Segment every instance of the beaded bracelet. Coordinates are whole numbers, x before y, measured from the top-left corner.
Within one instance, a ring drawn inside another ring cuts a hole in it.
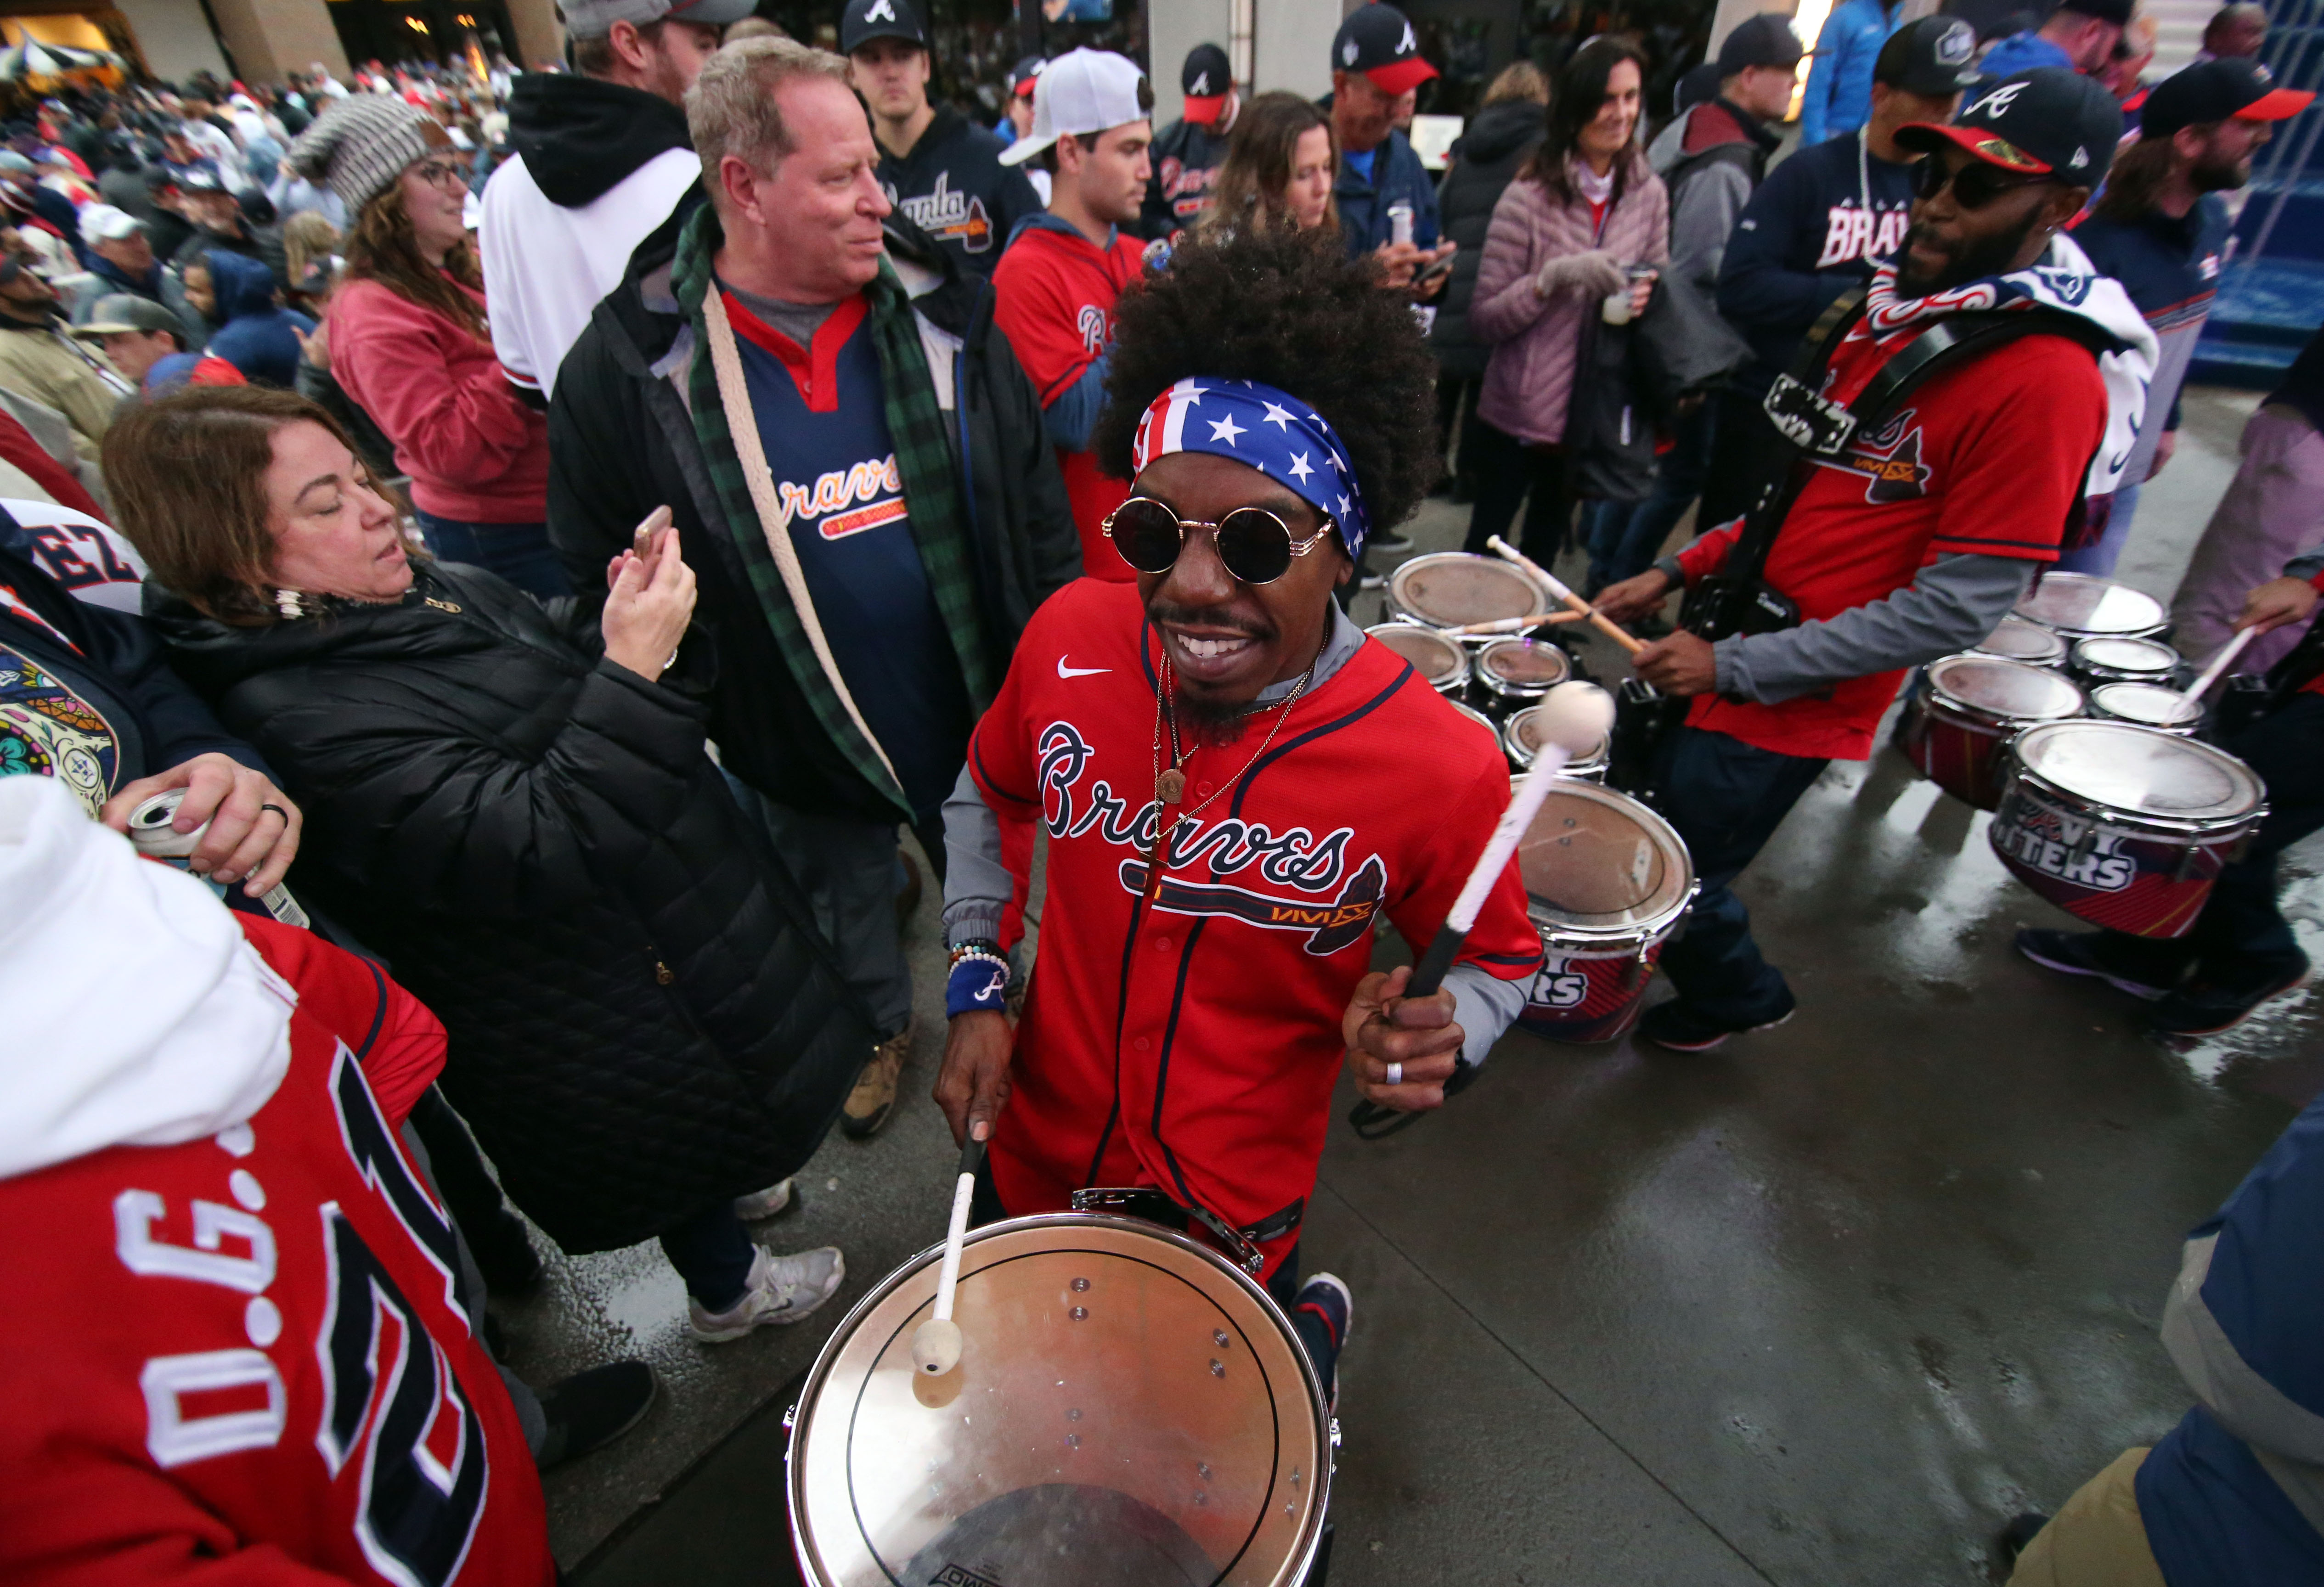
[[[1011,968],[1004,956],[978,946],[965,945],[954,950],[946,988],[946,1010],[948,1018],[976,1010],[1003,1010]]]

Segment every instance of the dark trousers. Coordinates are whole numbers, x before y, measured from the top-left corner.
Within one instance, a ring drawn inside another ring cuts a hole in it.
[[[1803,793],[1814,782],[1829,761],[1763,750],[1721,733],[1684,726],[1670,735],[1657,760],[1653,782],[1658,809],[1685,841],[1702,887],[1679,935],[1665,947],[1659,963],[1689,1010],[1714,1023],[1740,1030],[1780,1018],[1794,1005],[1781,972],[1766,962],[1750,934],[1748,913],[1730,885],[1762,849]]]
[[[2160,985],[2168,985],[2191,969],[2198,980],[2233,992],[2263,992],[2305,969],[2307,962],[2277,904],[2277,858],[2282,850],[2324,826],[2324,695],[2304,694],[2241,732],[2225,746],[2264,780],[2269,810],[2244,857],[2224,868],[2190,933],[2177,939],[2140,938],[2108,931],[2107,959]]]
[[[710,1313],[724,1312],[742,1299],[756,1250],[731,1200],[722,1201],[661,1233],[658,1239],[664,1254],[682,1278],[694,1299]]]
[[[1475,416],[1462,449],[1464,466],[1473,458],[1478,485],[1464,550],[1484,555],[1490,536],[1507,538],[1521,504],[1527,503],[1525,529],[1517,544],[1534,559],[1545,565],[1553,561],[1563,544],[1569,505],[1564,495],[1563,451],[1555,447],[1527,445]]]
[[[573,593],[562,564],[549,542],[543,523],[484,523],[442,519],[415,509],[414,515],[428,548],[439,560],[483,567],[520,588],[545,599]]]
[[[1715,398],[1707,400],[1678,422],[1672,446],[1658,457],[1655,486],[1644,500],[1632,503],[1601,503],[1591,521],[1590,587],[1592,592],[1643,573],[1698,494],[1703,491],[1712,465],[1718,411]]]
[[[1713,411],[1711,463],[1702,481],[1697,522],[1701,530],[1710,530],[1748,512],[1758,485],[1766,476],[1771,450],[1781,445],[1781,438],[1762,410],[1763,390],[1719,392],[1706,406]]]

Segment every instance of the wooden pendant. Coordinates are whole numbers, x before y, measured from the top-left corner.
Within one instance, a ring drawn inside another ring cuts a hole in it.
[[[1174,767],[1164,770],[1157,776],[1156,785],[1157,798],[1165,806],[1175,807],[1181,803],[1185,785],[1185,778],[1183,771]]]

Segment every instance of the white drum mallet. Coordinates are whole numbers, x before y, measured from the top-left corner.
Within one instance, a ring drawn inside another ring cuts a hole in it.
[[[2259,631],[2255,627],[2246,627],[2238,631],[2185,691],[2182,697],[2198,704]]]
[[[957,1366],[963,1352],[963,1334],[952,1319],[964,1240],[976,1176],[985,1154],[985,1141],[971,1138],[962,1148],[933,1316],[916,1330],[909,1345],[915,1365],[922,1374],[933,1377],[945,1375]]]
[[[1530,770],[1520,782],[1441,927],[1416,964],[1403,997],[1426,997],[1435,992],[1477,918],[1486,899],[1568,761],[1603,743],[1614,724],[1615,706],[1611,696],[1595,685],[1576,680],[1558,684],[1545,693],[1534,718],[1540,746]]]

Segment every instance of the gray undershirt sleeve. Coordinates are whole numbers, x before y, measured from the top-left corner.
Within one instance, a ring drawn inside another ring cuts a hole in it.
[[[1524,1006],[1530,977],[1503,981],[1472,963],[1457,963],[1447,972],[1443,984],[1455,993],[1455,1016],[1464,1033],[1461,1056],[1471,1066],[1481,1066],[1491,1049]]]
[[[1882,599],[1780,632],[1721,639],[1714,646],[1718,693],[1765,704],[1775,704],[1823,689],[1839,681],[1921,664],[1970,648],[1984,640],[2021,599],[2038,565],[2026,559],[1978,554],[1948,556],[1921,569],[1912,584]]]
[[[2283,573],[2285,577],[2312,580],[2319,572],[2324,572],[2324,546],[2295,556],[2284,567]]]
[[[947,863],[942,918],[948,947],[970,939],[998,940],[1002,914],[1014,893],[1014,881],[1003,862],[1000,822],[965,766],[942,809]]]

